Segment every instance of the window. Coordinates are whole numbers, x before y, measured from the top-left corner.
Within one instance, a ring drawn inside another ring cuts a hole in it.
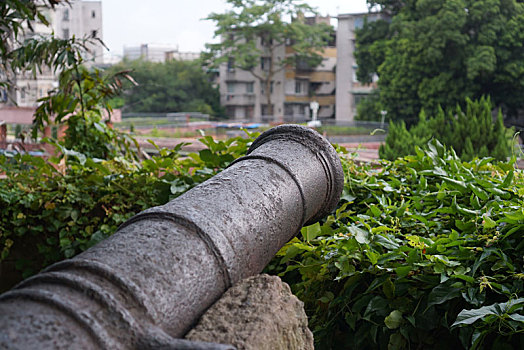
[[[248,82],[250,83],[246,83],[246,92],[249,93],[254,93],[254,83],[252,82]]]
[[[266,93],[266,82],[262,82],[261,87],[261,93],[264,94]],[[273,93],[273,87],[274,83],[275,82],[271,81],[270,86],[270,93]]]
[[[227,64],[227,68],[229,72],[234,71],[234,65],[235,61],[233,57],[229,57],[228,60]]]
[[[246,106],[245,117],[248,119],[253,119],[254,113],[254,107],[252,106]]]
[[[69,21],[69,9],[65,9],[63,13],[63,21]]]
[[[298,94],[303,95],[307,94],[307,81],[303,80],[295,80],[295,93]]]
[[[270,37],[268,41],[265,37],[261,37],[261,46],[269,46],[273,45],[273,41]]]
[[[303,91],[303,86],[302,86],[303,84],[301,80],[295,80],[295,93],[297,94],[301,94]]]
[[[305,115],[306,107],[305,105],[302,104],[298,105],[299,116],[300,115]]]
[[[93,10],[91,13],[91,17],[94,18],[96,18],[96,12]]]
[[[234,93],[235,91],[235,84],[233,83],[227,83],[227,92],[230,93]]]
[[[65,28],[64,30],[63,28],[63,39],[69,39],[69,29]]]
[[[271,105],[271,112],[268,108],[267,109],[268,105],[264,104],[262,105],[261,106],[261,114],[264,115],[272,115],[273,105]]]
[[[0,102],[7,102],[7,91],[4,89],[0,89]]]
[[[269,57],[261,57],[261,69],[265,71],[268,71],[271,64],[271,58]]]
[[[230,118],[234,118],[235,116],[235,107],[233,106],[226,106],[226,115]]]
[[[284,106],[284,115],[287,116],[293,116],[294,114],[293,105],[288,103],[287,102]]]
[[[364,23],[364,18],[360,17],[358,17],[354,19],[354,27],[355,29],[359,29],[363,27]]]
[[[296,63],[296,69],[299,71],[312,71],[313,69],[311,65],[308,60],[303,57],[297,56],[295,57]]]
[[[354,104],[355,108],[357,106],[364,100],[368,97],[368,94],[353,94],[354,100]]]

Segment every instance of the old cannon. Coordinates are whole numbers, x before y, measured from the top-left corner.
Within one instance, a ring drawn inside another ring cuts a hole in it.
[[[330,144],[317,133],[305,127],[285,125],[270,129],[254,141],[247,155],[237,160],[219,174],[167,204],[143,211],[121,226],[114,235],[76,257],[55,264],[0,296],[0,348],[13,349],[101,349],[190,349],[206,348],[206,344],[186,344],[181,339],[207,308],[211,305],[232,285],[244,278],[260,273],[280,248],[306,224],[314,223],[335,208],[343,188],[343,174],[339,158]]]

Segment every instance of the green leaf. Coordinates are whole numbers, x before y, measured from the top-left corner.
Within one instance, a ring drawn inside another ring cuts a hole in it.
[[[472,184],[469,184],[468,186],[478,198],[484,201],[488,200],[489,197],[487,193],[483,190],[476,186]]]
[[[369,258],[370,262],[374,265],[376,265],[380,256],[381,255],[373,251],[368,250],[365,252],[367,257]]]
[[[399,327],[403,322],[402,312],[398,310],[394,310],[385,318],[384,322],[387,328],[390,329],[395,329]]]
[[[460,297],[461,293],[460,289],[452,287],[448,282],[444,284],[440,284],[432,289],[428,296],[428,308],[433,305],[441,304],[452,299]]]
[[[352,225],[348,227],[349,232],[354,236],[358,243],[363,244],[369,244],[369,233],[368,231],[358,227],[354,225]]]
[[[387,249],[392,250],[398,249],[400,247],[398,243],[393,238],[379,234],[377,234],[373,236],[373,242]],[[373,233],[377,233],[374,230]],[[380,226],[383,227],[385,226]]]
[[[476,309],[466,310],[462,310],[458,315],[456,320],[453,324],[452,327],[460,325],[467,325],[475,323],[478,320],[490,315],[502,316],[509,311],[512,312],[516,309],[521,308],[524,303],[524,298],[518,298],[520,299],[511,300],[507,302],[503,303],[497,303]]]
[[[302,235],[305,240],[309,242],[310,241],[314,239],[321,234],[321,227],[319,222],[316,223],[305,227],[304,226],[301,230]]]
[[[450,277],[455,278],[461,279],[469,283],[475,283],[475,279],[473,277],[461,274],[456,274],[458,275],[453,275]]]
[[[391,280],[389,277],[384,283],[382,286],[382,290],[385,296],[389,299],[393,299],[395,296],[395,285]]]
[[[460,190],[462,191],[460,192],[465,192],[467,189],[467,187],[464,181],[462,181],[450,178],[444,176],[440,178],[444,179],[443,180],[452,185],[452,187],[454,187]]]
[[[493,228],[497,226],[497,223],[488,216],[488,214],[484,214],[483,217],[483,224],[484,228],[488,229]]]
[[[467,325],[472,324],[478,320],[488,315],[497,314],[497,311],[494,305],[490,305],[488,306],[482,307],[478,309],[466,310],[462,310],[458,315],[455,321],[452,325],[452,327],[460,325]]]
[[[395,272],[399,278],[405,277],[406,276],[412,271],[412,267],[410,266],[403,266],[395,268]]]
[[[512,182],[514,178],[514,173],[513,169],[511,170],[510,170],[505,178],[504,182],[502,183],[501,187],[508,187]]]
[[[327,291],[322,297],[317,300],[321,301],[323,303],[327,303],[331,302],[334,298],[334,294],[331,292]]]
[[[509,314],[508,317],[516,321],[524,323],[524,315],[519,314],[515,313],[513,314]]]
[[[370,210],[374,217],[380,217],[380,216],[382,213],[382,211],[375,205],[371,205],[370,208]]]
[[[524,220],[524,210],[520,209],[522,210],[519,210],[511,212],[505,212],[504,215],[507,218],[511,220],[518,221]]]

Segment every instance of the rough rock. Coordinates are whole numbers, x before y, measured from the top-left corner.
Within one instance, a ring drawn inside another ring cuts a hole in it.
[[[186,335],[186,339],[235,345],[238,350],[294,350],[304,350],[313,349],[313,336],[307,325],[307,318],[301,301],[291,293],[290,287],[277,277],[264,274],[247,278],[231,288],[202,316],[197,325]]]

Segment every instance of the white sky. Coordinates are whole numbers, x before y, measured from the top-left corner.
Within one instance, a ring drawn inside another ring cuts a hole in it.
[[[191,51],[198,52],[204,49],[204,43],[213,41],[214,27],[213,22],[201,20],[212,12],[222,13],[226,8],[226,0],[102,0],[103,30],[103,40],[110,50],[111,55],[122,56],[124,46],[134,46],[145,43],[178,45],[180,51]],[[335,17],[337,14],[348,13],[367,12],[366,0],[310,0],[306,3],[318,10],[323,15],[328,14]]]

